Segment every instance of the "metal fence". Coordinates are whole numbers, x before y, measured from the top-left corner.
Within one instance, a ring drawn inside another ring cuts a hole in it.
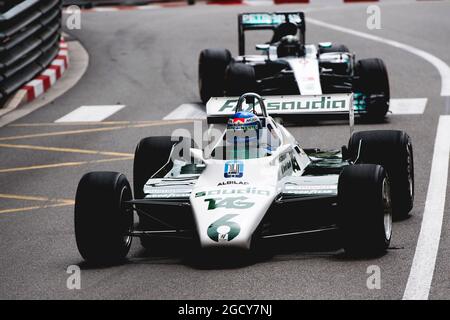
[[[31,80],[48,66],[58,53],[61,30],[62,0],[23,0],[18,2],[14,6],[4,7],[4,10],[0,11],[0,107],[3,105],[7,98],[27,82]]]

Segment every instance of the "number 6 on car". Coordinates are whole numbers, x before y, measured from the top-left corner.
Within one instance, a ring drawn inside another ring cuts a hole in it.
[[[235,222],[229,220],[239,215],[236,214],[228,214],[214,222],[208,227],[207,234],[212,240],[217,242],[222,241],[230,241],[238,235],[240,231],[240,225]]]

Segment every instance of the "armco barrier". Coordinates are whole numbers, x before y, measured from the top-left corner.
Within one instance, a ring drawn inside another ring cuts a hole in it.
[[[38,74],[47,67],[58,54],[61,31],[61,24],[62,0],[24,0],[22,1],[15,1],[16,3],[13,7],[9,8],[0,14],[0,107],[3,105],[7,98],[23,85],[34,78]]]

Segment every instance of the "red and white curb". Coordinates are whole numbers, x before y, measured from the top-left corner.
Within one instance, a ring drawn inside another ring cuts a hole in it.
[[[60,49],[56,57],[46,69],[34,79],[26,84],[19,90],[19,94],[24,94],[24,102],[29,102],[33,100],[51,88],[56,82],[63,74],[69,66],[69,57],[68,48],[67,44],[64,39],[61,39],[60,44]]]

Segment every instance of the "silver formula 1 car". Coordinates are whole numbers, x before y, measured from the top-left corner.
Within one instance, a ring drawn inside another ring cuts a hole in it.
[[[246,92],[256,92],[263,96],[276,95],[315,95],[339,93],[354,93],[354,108],[357,115],[371,121],[381,121],[389,110],[390,90],[387,70],[383,61],[378,58],[363,59],[356,61],[355,55],[345,45],[328,42],[308,45],[305,41],[305,17],[303,12],[276,12],[274,13],[243,13],[238,15],[239,55],[233,58],[228,49],[206,49],[201,52],[199,58],[199,86],[200,96],[205,105],[212,96],[239,96]],[[253,30],[273,30],[272,38],[266,43],[255,45],[262,54],[246,54],[245,32]]]
[[[235,248],[249,250],[269,239],[337,230],[342,238],[342,246],[348,254],[370,256],[383,254],[391,241],[392,220],[408,216],[413,205],[414,191],[414,172],[412,143],[405,132],[386,130],[353,132],[347,145],[338,150],[303,149],[285,127],[275,121],[270,114],[269,105],[276,104],[287,107],[296,106],[297,115],[308,112],[299,107],[310,105],[323,108],[322,113],[347,113],[352,120],[352,94],[331,95],[320,97],[297,96],[277,97],[278,101],[265,100],[256,94],[248,93],[236,100],[225,130],[207,149],[193,148],[194,144],[190,138],[150,137],[141,140],[136,149],[134,164],[134,197],[129,183],[123,174],[112,172],[92,172],[83,176],[77,190],[75,208],[75,234],[79,251],[85,260],[97,263],[119,262],[129,251],[132,237],[140,237],[145,248],[151,246],[155,237],[179,237],[191,239],[200,247],[215,250]],[[221,98],[212,98],[209,105],[222,105]],[[134,212],[139,216],[139,223],[134,225]]]

